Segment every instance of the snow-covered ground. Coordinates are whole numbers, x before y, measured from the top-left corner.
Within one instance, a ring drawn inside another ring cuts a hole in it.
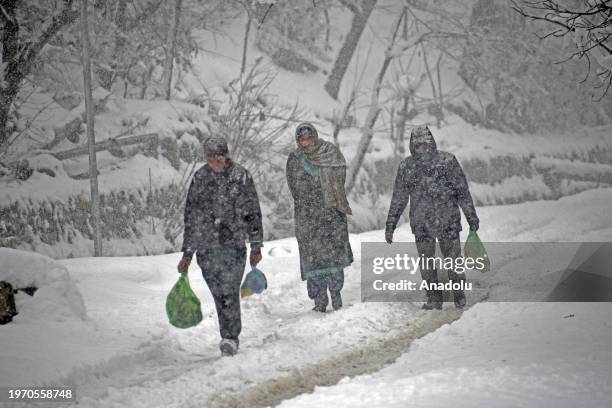
[[[269,288],[264,294],[243,300],[243,325],[240,354],[232,358],[221,358],[218,349],[218,327],[212,299],[194,262],[190,271],[191,284],[202,301],[204,320],[199,326],[183,331],[169,326],[164,309],[165,297],[177,278],[176,267],[180,254],[147,257],[85,258],[54,261],[35,254],[2,249],[2,277],[19,276],[19,285],[34,284],[41,288],[32,298],[21,292],[16,296],[20,313],[11,324],[0,327],[0,386],[74,384],[80,407],[116,407],[265,406],[285,401],[286,406],[393,406],[439,406],[451,402],[475,406],[609,406],[611,401],[612,329],[609,318],[612,304],[479,303],[460,315],[449,303],[443,311],[426,313],[415,303],[360,303],[360,242],[384,241],[382,230],[351,236],[356,262],[346,272],[345,309],[324,315],[314,313],[299,276],[297,246],[293,238],[267,242],[261,268],[268,276]],[[598,189],[557,200],[479,208],[483,241],[610,241],[612,236],[611,189]],[[309,392],[317,385],[332,385],[345,376],[365,373],[376,374],[342,381],[340,385],[289,400],[296,395]],[[503,286],[509,280],[477,274],[469,279]],[[504,270],[524,282],[537,279],[519,268],[514,271],[506,265]],[[397,231],[396,240],[412,240],[407,224]],[[379,373],[374,373],[404,353],[396,362]]]
[[[612,403],[612,384],[611,380],[612,360],[612,323],[610,319],[612,303],[480,303],[467,310],[459,320],[413,342],[408,352],[401,356],[395,363],[376,373],[343,380],[336,386],[316,389],[314,393],[300,396],[282,403],[280,407],[387,407],[504,407],[609,407]]]

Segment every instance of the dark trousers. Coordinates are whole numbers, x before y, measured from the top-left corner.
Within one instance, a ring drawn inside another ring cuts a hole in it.
[[[240,287],[243,277],[246,259],[246,248],[220,247],[197,252],[197,261],[214,300],[218,317],[221,338],[233,339],[237,340],[241,330]]]
[[[316,306],[326,307],[329,302],[327,292],[328,288],[333,301],[340,298],[340,292],[343,287],[344,281],[344,270],[340,270],[340,271],[330,275],[317,276],[307,279],[307,289],[309,298],[314,300]]]
[[[442,258],[453,258],[453,259],[461,257],[461,248],[459,238],[453,239],[444,239],[438,240],[440,248],[442,254]],[[415,241],[418,252],[421,257],[434,257],[436,248],[436,239],[431,237],[416,237]],[[438,283],[437,269],[432,265],[425,265],[427,268],[421,268],[421,273],[422,279],[429,283]],[[456,273],[453,269],[448,269],[448,277],[450,281],[455,282],[465,281],[465,273]],[[441,299],[441,292],[437,293],[429,293],[428,291],[427,296],[439,296]],[[463,290],[454,292],[455,297],[463,295]]]

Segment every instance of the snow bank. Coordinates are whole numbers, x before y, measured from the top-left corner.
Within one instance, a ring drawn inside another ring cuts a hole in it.
[[[590,163],[577,160],[566,160],[550,157],[536,157],[534,160],[534,165],[538,168],[560,174],[565,174],[585,178],[608,180],[612,179],[612,165],[600,163]]]
[[[589,304],[567,303],[483,303],[474,306],[463,314],[462,318],[412,343],[408,352],[390,366],[373,375],[366,375],[344,380],[334,387],[319,388],[313,393],[286,401],[279,407],[290,408],[320,406],[349,407],[435,407],[452,406],[457,408],[483,406],[510,407],[520,406],[531,407],[603,407],[612,404],[612,385],[609,380],[610,368],[612,364],[612,326],[608,323],[612,307],[611,303]]]
[[[478,183],[470,183],[470,189],[474,202],[478,205],[492,205],[511,202],[519,202],[527,200],[540,200],[548,198],[552,195],[551,189],[544,182],[542,175],[536,175],[532,177],[513,176],[503,180],[502,182],[491,185]]]
[[[16,303],[18,314],[13,320],[17,323],[40,321],[62,321],[76,319],[83,320],[87,319],[86,308],[81,294],[71,277],[66,267],[48,257],[35,253],[16,250],[8,248],[0,248],[0,257],[2,264],[0,271],[0,280],[7,281],[15,288],[35,287],[39,289],[31,296],[19,291],[16,296]]]

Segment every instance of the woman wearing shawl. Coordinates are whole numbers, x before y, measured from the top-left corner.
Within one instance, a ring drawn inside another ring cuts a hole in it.
[[[318,138],[318,133],[311,123],[303,123],[296,128],[296,139],[298,148],[289,155],[286,171],[288,184],[294,201],[295,230],[299,248],[301,275],[302,279],[307,281],[308,297],[314,300],[315,306],[313,310],[324,313],[329,302],[327,291],[331,294],[332,307],[336,310],[342,307],[341,291],[344,281],[344,268],[352,263],[353,256],[349,241],[347,217],[351,212],[344,188],[346,173],[346,161],[339,149],[333,144]]]

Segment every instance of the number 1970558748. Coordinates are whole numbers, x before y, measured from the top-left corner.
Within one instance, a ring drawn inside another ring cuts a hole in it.
[[[0,402],[7,402],[19,400],[22,401],[32,400],[59,401],[74,401],[76,396],[75,391],[71,388],[60,387],[56,388],[17,387],[0,387]]]

